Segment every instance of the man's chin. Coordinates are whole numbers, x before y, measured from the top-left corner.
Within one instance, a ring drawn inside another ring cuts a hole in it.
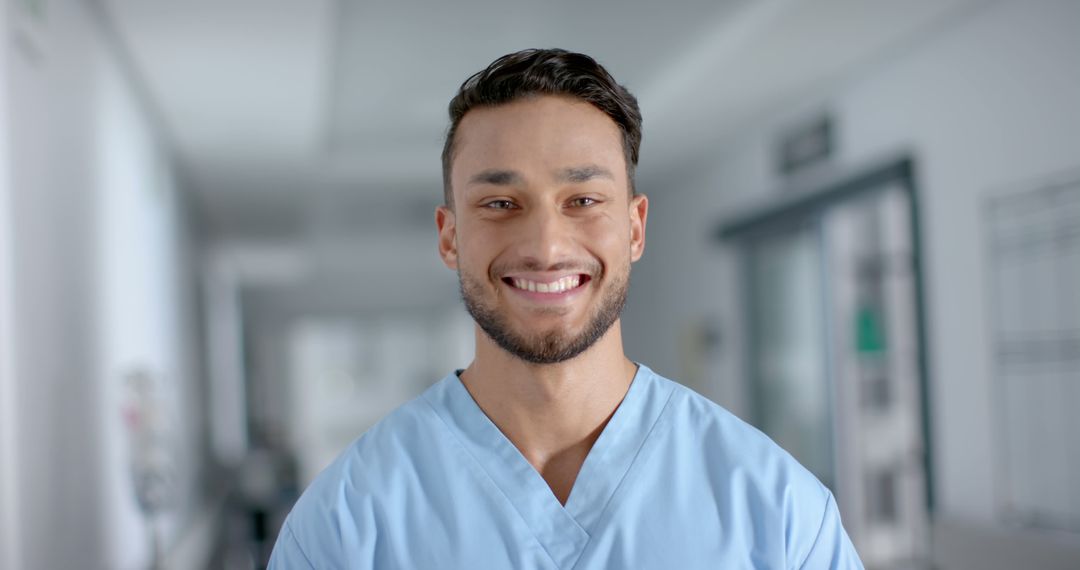
[[[546,343],[571,340],[577,338],[585,333],[588,323],[578,322],[582,319],[573,319],[571,315],[536,314],[530,317],[526,316],[520,319],[514,319],[508,323],[510,330],[515,337],[537,343]]]
[[[501,347],[516,358],[534,365],[553,365],[571,360],[587,350],[589,346],[575,346],[564,339],[554,340],[549,339],[541,341],[517,343],[512,346]]]

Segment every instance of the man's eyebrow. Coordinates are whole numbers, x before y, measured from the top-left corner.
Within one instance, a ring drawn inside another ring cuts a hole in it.
[[[523,178],[518,172],[511,170],[489,169],[476,174],[471,177],[468,182],[469,185],[483,184],[501,186],[519,185],[523,182]]]
[[[561,182],[580,183],[586,182],[595,178],[605,178],[610,180],[614,180],[613,174],[607,169],[598,165],[583,165],[585,166],[569,167],[558,171],[556,175],[557,180]]]

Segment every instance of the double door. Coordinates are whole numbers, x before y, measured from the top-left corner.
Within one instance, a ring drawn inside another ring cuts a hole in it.
[[[745,356],[753,421],[833,490],[848,530],[867,567],[878,568],[919,567],[928,557],[929,459],[926,434],[925,373],[915,196],[910,163],[901,162],[780,203],[777,207],[728,227],[728,236],[736,240],[742,258]]]

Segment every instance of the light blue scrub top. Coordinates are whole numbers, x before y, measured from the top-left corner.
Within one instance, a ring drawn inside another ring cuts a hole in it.
[[[763,434],[705,398],[641,365],[626,395],[586,458],[564,507],[539,474],[481,410],[455,374],[451,374],[371,428],[314,480],[288,516],[273,551],[270,569],[599,569],[863,568],[843,527],[831,493],[811,474]]]

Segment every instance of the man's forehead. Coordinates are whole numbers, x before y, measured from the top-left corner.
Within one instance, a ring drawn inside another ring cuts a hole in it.
[[[603,112],[586,102],[561,96],[545,96],[521,100],[499,106],[475,108],[463,117],[456,134],[454,157],[454,172],[459,174],[459,166],[465,166],[470,171],[468,178],[480,170],[497,169],[513,169],[515,162],[527,161],[531,162],[546,161],[551,163],[549,169],[561,169],[596,167],[610,170],[624,162],[621,134],[616,124]]]

